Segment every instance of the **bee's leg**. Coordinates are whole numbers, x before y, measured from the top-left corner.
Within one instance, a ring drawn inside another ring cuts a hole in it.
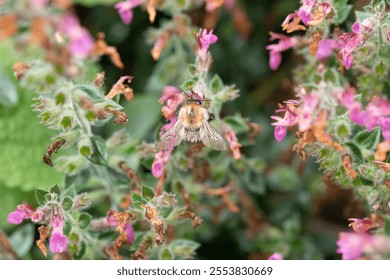
[[[209,122],[213,120],[214,120],[215,117],[213,113],[209,112],[208,111],[208,116],[209,116],[208,120]]]

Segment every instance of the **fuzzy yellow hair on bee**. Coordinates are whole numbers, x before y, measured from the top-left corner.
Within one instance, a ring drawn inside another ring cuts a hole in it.
[[[210,126],[209,121],[213,120],[213,115],[210,113],[203,107],[201,99],[194,98],[194,95],[191,95],[183,106],[178,110],[178,120],[172,128],[163,134],[156,146],[157,150],[167,150],[180,144],[183,140],[189,143],[195,143],[200,142],[213,149],[221,151],[226,149],[226,145],[224,139]]]

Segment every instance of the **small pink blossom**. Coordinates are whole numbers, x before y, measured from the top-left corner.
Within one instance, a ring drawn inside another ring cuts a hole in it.
[[[240,153],[240,149],[241,145],[238,141],[238,140],[234,132],[234,131],[229,128],[227,128],[225,132],[225,135],[228,142],[231,150],[233,154],[233,158],[235,159],[239,159],[241,155]]]
[[[337,244],[338,248],[336,252],[342,255],[342,260],[353,260],[357,259],[361,257],[364,251],[365,247],[371,245],[373,240],[372,236],[367,234],[351,233],[341,232],[338,239]]]
[[[303,99],[303,105],[302,103],[301,108],[298,116],[299,118],[299,129],[300,131],[304,131],[308,130],[311,126],[313,118],[313,113],[315,108],[316,108],[319,101],[319,97],[317,95],[313,94],[310,94],[303,96],[302,101]]]
[[[271,124],[275,126],[274,135],[276,140],[279,142],[283,140],[287,133],[287,126],[292,126],[298,124],[298,120],[299,120],[296,108],[295,106],[299,104],[294,100],[286,101],[287,105],[279,105],[281,108],[275,111],[278,113],[281,112],[285,112],[285,114],[283,118],[282,118],[278,116],[271,116],[271,118],[277,121]]]
[[[224,6],[228,9],[230,10],[233,9],[233,8],[235,4],[235,0],[225,0],[224,2]]]
[[[124,225],[123,229],[127,236],[127,241],[128,239],[129,243],[134,243],[135,237],[133,226],[131,222],[126,222]],[[105,221],[106,224],[113,227],[117,227],[119,224],[117,220],[114,215],[117,212],[113,210],[109,210],[107,213],[107,215]]]
[[[33,213],[31,217],[31,221],[35,223],[41,222],[44,218],[45,216],[45,212],[40,209],[39,209]]]
[[[266,47],[266,49],[270,51],[270,56],[269,65],[270,69],[275,71],[279,68],[281,61],[281,52],[289,49],[295,46],[296,42],[297,42],[295,37],[290,37],[280,34],[272,32],[270,32],[270,41],[279,40],[277,44],[271,44]]]
[[[32,8],[37,9],[43,8],[48,4],[49,0],[29,0],[29,3]]]
[[[385,140],[390,140],[390,117],[383,117],[385,118],[381,118],[379,124],[380,125],[382,130],[382,134]]]
[[[123,22],[124,23],[128,25],[132,22],[133,16],[133,9],[138,6],[139,6],[144,2],[141,0],[128,0],[120,2],[119,2],[114,5],[115,8],[117,9],[120,16]]]
[[[56,253],[61,253],[65,251],[67,247],[67,241],[68,241],[67,237],[63,234],[62,229],[58,228],[53,230],[50,240],[50,244],[49,245],[51,252]]]
[[[86,57],[90,52],[93,48],[94,44],[94,41],[88,30],[81,26],[76,16],[73,13],[69,13],[62,17],[58,25],[59,30],[65,34],[69,38],[68,49],[75,57],[82,58]]]
[[[318,45],[318,49],[316,54],[316,58],[319,60],[322,60],[328,58],[332,53],[333,49],[337,48],[337,42],[332,39],[324,39],[320,41]]]
[[[125,232],[127,236],[127,241],[128,239],[129,243],[134,243],[135,239],[134,229],[133,228],[132,224],[128,222],[124,226],[124,232]]]
[[[302,3],[302,5],[298,11],[298,15],[302,22],[307,26],[308,26],[308,22],[312,20],[312,10],[314,5],[316,1],[314,0],[303,0]]]
[[[379,97],[375,97],[370,101],[365,110],[363,109],[363,105],[355,100],[355,92],[348,86],[340,96],[339,99],[342,105],[347,108],[349,112],[349,116],[352,121],[357,124],[365,127],[368,131],[372,131],[376,126],[381,126],[382,130],[382,135],[386,140],[390,139],[390,130],[389,126],[390,114],[390,103],[387,99]]]
[[[19,224],[25,219],[31,218],[31,217],[34,212],[34,208],[27,203],[25,202],[22,204],[18,205],[14,211],[8,214],[7,221],[8,223],[15,224]]]
[[[161,177],[163,175],[164,171],[164,164],[168,162],[172,151],[173,149],[173,147],[172,147],[168,150],[162,150],[156,153],[154,161],[152,165],[152,175],[157,178]]]
[[[353,58],[352,54],[355,49],[359,46],[365,43],[368,35],[372,30],[373,26],[373,22],[369,19],[365,19],[361,25],[357,20],[351,27],[352,32],[343,33],[339,38],[341,44],[339,52],[343,58],[344,65],[346,69],[350,69],[353,64]]]
[[[175,118],[176,116],[176,111],[179,105],[183,103],[185,99],[184,95],[182,94],[180,90],[175,87],[171,86],[165,86],[162,91],[162,96],[160,100],[158,101],[162,104],[165,103],[165,104],[162,108],[162,112],[165,118],[168,119]]]
[[[283,255],[277,252],[275,253],[274,253],[268,257],[268,260],[283,260]]]
[[[355,232],[360,233],[365,233],[372,228],[375,227],[375,226],[370,218],[359,219],[355,218],[349,218],[348,220],[352,222],[349,225],[349,227],[352,227]]]
[[[209,32],[205,29],[200,29],[195,35],[196,40],[198,44],[198,51],[201,56],[204,56],[207,52],[210,45],[215,43],[218,41],[218,37],[214,34],[213,35],[213,30],[212,28]]]
[[[62,229],[64,224],[64,220],[60,213],[55,213],[57,214],[53,214],[51,218],[51,225],[52,225],[54,229]]]

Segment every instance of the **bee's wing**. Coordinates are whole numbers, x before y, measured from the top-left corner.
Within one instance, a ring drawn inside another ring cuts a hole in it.
[[[202,124],[199,132],[201,141],[207,146],[213,149],[221,151],[226,149],[226,145],[224,140],[210,125],[208,121],[204,118],[202,121]]]
[[[185,133],[185,131],[182,123],[180,119],[179,119],[172,128],[164,133],[161,137],[160,141],[158,142],[156,146],[157,150],[167,150],[175,146],[179,145],[182,140],[183,140]]]

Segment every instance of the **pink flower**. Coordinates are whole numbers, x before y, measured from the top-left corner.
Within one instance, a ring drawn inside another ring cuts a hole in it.
[[[357,124],[365,127],[368,131],[372,131],[376,126],[381,126],[382,130],[382,135],[386,140],[390,139],[390,130],[389,126],[390,118],[390,102],[384,98],[378,97],[374,97],[368,105],[367,104],[366,110],[363,110],[363,105],[355,100],[355,94],[353,90],[348,86],[347,86],[344,92],[340,95],[339,99],[342,105],[347,108],[349,112],[349,116],[352,121]]]
[[[275,252],[277,253],[274,253],[268,257],[268,260],[283,260],[283,255],[279,253]]]
[[[173,149],[173,147],[172,147],[168,150],[162,150],[155,154],[155,159],[152,165],[152,175],[157,178],[161,177],[163,175],[164,171],[164,164],[168,162],[172,151]]]
[[[281,112],[285,112],[285,114],[283,118],[282,118],[278,116],[271,116],[272,120],[273,119],[277,121],[271,124],[276,127],[275,128],[274,134],[275,138],[278,142],[282,141],[286,135],[287,131],[287,126],[292,126],[297,124],[298,122],[298,116],[297,111],[295,106],[299,103],[298,102],[294,100],[288,100],[290,101],[286,101],[287,105],[279,105],[281,108],[275,111],[278,113]]]
[[[373,239],[372,236],[366,234],[350,233],[341,232],[339,235],[339,238],[337,242],[338,248],[336,252],[342,255],[342,260],[352,260],[357,259],[361,257],[366,246],[371,245]]]
[[[113,227],[117,227],[118,225],[117,219],[116,219],[114,215],[117,212],[113,210],[109,210],[107,213],[107,214],[105,222],[109,225]]]
[[[313,116],[314,109],[316,108],[319,101],[319,97],[317,95],[313,94],[310,94],[306,95],[302,98],[303,102],[302,106],[298,116],[299,118],[299,130],[301,131],[305,131],[310,128],[311,124],[312,124]]]
[[[381,118],[379,123],[381,127],[382,131],[382,134],[385,140],[390,140],[390,117],[383,117],[385,118]]]
[[[318,49],[316,54],[316,58],[319,60],[322,60],[328,58],[332,53],[333,49],[337,48],[337,42],[332,39],[324,39],[320,41],[318,45]]]
[[[45,216],[45,212],[40,209],[39,209],[33,213],[31,217],[31,221],[35,223],[41,222],[44,218]]]
[[[349,227],[352,227],[355,232],[360,233],[365,233],[369,230],[374,227],[376,227],[376,224],[375,226],[370,218],[359,219],[355,218],[349,218],[348,220],[352,222],[349,225]]]
[[[352,54],[355,49],[366,41],[368,34],[372,31],[373,23],[370,19],[365,19],[361,25],[357,20],[351,27],[352,32],[343,33],[339,38],[341,42],[340,50],[339,52],[343,58],[345,69],[351,69],[353,62],[353,58]]]
[[[131,222],[126,222],[123,229],[127,236],[127,241],[128,239],[129,243],[134,243],[135,237],[134,230]],[[115,227],[116,227],[119,225],[117,220],[114,215],[117,212],[113,210],[109,210],[107,214],[105,222],[110,226]]]
[[[162,112],[165,118],[169,119],[176,118],[176,111],[179,105],[183,103],[185,99],[184,95],[182,94],[180,90],[172,86],[165,86],[162,91],[162,96],[160,100],[158,101],[162,104],[165,103],[165,104],[162,109]]]
[[[241,144],[239,143],[234,131],[229,128],[225,129],[225,136],[228,141],[230,148],[233,154],[233,158],[235,159],[239,159],[241,154],[240,155],[240,150]]]
[[[49,0],[29,0],[29,3],[32,8],[38,9],[43,8],[48,4]]]
[[[124,230],[127,236],[127,238],[129,242],[130,243],[134,243],[135,239],[135,236],[133,227],[131,223],[126,223],[124,226]]]
[[[79,58],[83,58],[87,56],[93,48],[94,41],[88,30],[80,26],[80,24],[76,16],[72,13],[69,13],[62,17],[58,27],[60,31],[64,33],[69,39],[68,48],[71,53],[75,56]]]
[[[22,204],[18,205],[14,211],[8,214],[7,221],[8,223],[15,224],[19,224],[25,219],[31,218],[32,215],[34,211],[34,208],[27,203],[25,202]]]
[[[51,225],[52,225],[54,229],[62,229],[64,224],[64,220],[60,213],[55,213],[57,214],[53,214],[51,220]]]
[[[308,26],[308,22],[311,21],[312,17],[311,12],[313,7],[315,3],[315,0],[303,0],[302,3],[302,5],[298,11],[298,15],[302,22],[307,26]]]
[[[67,237],[63,234],[62,229],[58,228],[54,229],[50,239],[50,243],[49,245],[51,252],[56,253],[61,253],[65,251],[67,247]]]
[[[204,56],[207,52],[210,45],[215,43],[218,41],[218,37],[214,34],[213,33],[213,29],[208,32],[207,31],[206,29],[200,29],[195,35],[196,40],[198,44],[198,51],[201,56]]]
[[[281,52],[289,49],[295,46],[296,42],[296,38],[294,37],[290,37],[280,34],[272,32],[270,32],[270,41],[278,40],[280,41],[276,44],[271,44],[266,47],[266,49],[270,51],[270,55],[269,66],[271,70],[277,70],[280,65],[281,61]]]
[[[139,6],[144,2],[141,0],[128,0],[120,2],[119,2],[114,5],[115,8],[117,9],[120,16],[123,22],[124,23],[128,25],[132,22],[133,17],[133,13],[132,9],[133,9],[138,6]]]

